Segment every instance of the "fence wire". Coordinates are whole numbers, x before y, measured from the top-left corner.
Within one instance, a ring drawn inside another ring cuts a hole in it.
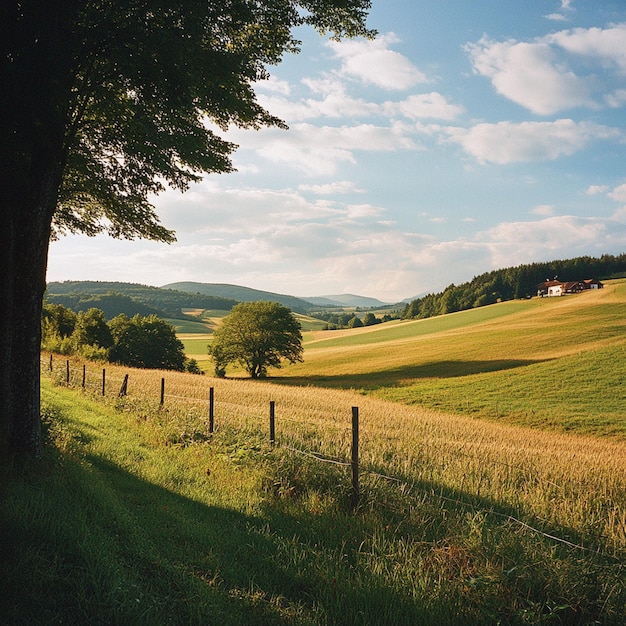
[[[407,480],[364,468],[359,465],[359,475],[372,477],[396,484],[406,492],[420,494],[459,506],[467,507],[484,514],[497,517],[516,524],[532,533],[573,549],[618,561],[623,560],[614,555],[577,544],[554,534],[545,532],[510,514],[480,507],[473,503],[435,493],[434,490],[426,490]],[[349,468],[353,467],[353,462],[327,456],[319,452],[300,448],[274,440],[273,443],[294,454],[319,462]],[[65,382],[70,385],[77,379],[76,372],[81,380],[81,384],[84,389],[96,389],[98,396],[102,395],[102,382],[85,381],[86,371],[74,367],[67,361],[62,370],[57,369],[57,378],[60,382],[59,373],[66,377]],[[535,473],[528,468],[518,465],[483,457],[463,450],[457,450],[455,454],[495,465],[505,466],[521,472]],[[194,404],[209,405],[210,398],[200,398],[170,394],[163,394],[163,399],[175,399]],[[220,408],[229,407],[236,407],[237,411],[246,410],[247,418],[267,419],[268,415],[252,414],[249,408],[237,403],[219,401]],[[125,377],[115,374],[111,377],[107,373],[106,380],[107,386],[123,382]],[[47,368],[51,376],[55,375],[52,358],[46,361],[42,360],[42,369]],[[300,420],[281,416],[280,421],[292,423],[302,427],[308,425]],[[352,432],[351,428],[334,425],[337,430],[347,433]],[[551,481],[542,480],[548,484],[561,490],[561,486]],[[213,432],[218,432],[221,428],[216,424]]]

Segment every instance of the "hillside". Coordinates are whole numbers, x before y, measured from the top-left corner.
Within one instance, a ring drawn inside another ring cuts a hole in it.
[[[295,312],[305,314],[312,309],[311,303],[302,299],[287,295],[274,293],[231,284],[190,282],[177,282],[169,284],[163,286],[162,289],[170,289],[185,292],[203,294],[211,296],[235,300],[239,302],[245,302],[263,300],[278,302]]]
[[[109,319],[120,313],[124,313],[131,316],[137,313],[143,315],[154,313],[161,317],[185,319],[182,309],[208,309],[229,311],[238,301],[214,295],[185,292],[133,283],[88,281],[65,281],[63,282],[50,282],[47,286],[46,297],[49,302],[63,305],[75,311],[86,310],[93,307],[102,309]]]
[[[403,317],[415,319],[432,317],[438,315],[480,307],[498,302],[531,297],[537,295],[539,284],[557,277],[560,281],[582,281],[588,279],[603,280],[626,276],[626,254],[616,256],[606,255],[596,258],[586,256],[571,259],[521,265],[492,271],[476,276],[473,280],[459,285],[451,284],[443,292],[427,294],[410,301],[404,309]]]
[[[604,289],[570,296],[511,301],[423,320],[400,321],[367,328],[339,331],[318,331],[306,335],[304,362],[273,373],[275,382],[352,389],[400,402],[515,423],[530,424],[542,427],[626,436],[626,421],[623,416],[626,390],[622,380],[626,365],[626,278],[607,282]]]
[[[368,297],[351,294],[340,294],[336,295],[332,295],[308,297],[305,300],[319,306],[341,307],[376,308],[390,306],[390,303],[385,303],[375,298]]]

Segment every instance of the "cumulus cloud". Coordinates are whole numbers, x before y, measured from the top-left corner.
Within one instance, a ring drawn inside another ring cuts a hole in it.
[[[436,119],[450,121],[454,120],[464,113],[464,107],[449,103],[444,96],[436,92],[432,92],[425,94],[416,94],[412,95],[400,102],[387,102],[382,105],[382,111],[391,116],[399,115],[414,120],[426,118]]]
[[[475,72],[490,79],[496,91],[505,97],[535,113],[543,115],[553,114],[564,109],[582,106],[594,106],[594,101],[591,95],[592,87],[589,80],[578,76],[562,64],[549,44],[544,42],[532,43],[510,41],[496,42],[485,37],[475,44],[468,44],[466,48],[470,55]]]
[[[619,202],[626,202],[626,183],[617,187],[611,192],[608,194],[610,198]]]
[[[550,258],[559,258],[565,250],[568,256],[576,256],[577,251],[581,254],[594,250],[601,250],[606,244],[608,225],[606,220],[568,216],[557,216],[538,221],[502,223],[492,228],[477,234],[476,239],[489,247],[494,267],[505,267],[528,262],[533,259]]]
[[[557,46],[568,53],[614,66],[622,71],[626,71],[626,22],[602,29],[598,27],[586,28],[579,28],[562,31],[548,35],[544,39],[547,43]]]
[[[327,44],[337,58],[341,60],[340,75],[355,78],[366,84],[371,84],[385,89],[396,90],[402,90],[407,89],[419,83],[427,82],[426,76],[405,56],[389,48],[394,44],[399,43],[397,36],[391,32],[372,40],[344,40],[340,42],[331,41]]]
[[[273,163],[278,163],[308,176],[333,176],[341,163],[356,164],[355,152],[359,151],[376,152],[393,152],[403,150],[414,150],[418,148],[406,127],[401,124],[393,124],[389,126],[378,126],[374,124],[364,124],[337,126],[318,126],[306,123],[292,125],[288,132],[272,129],[240,135],[241,139],[237,141],[243,148],[253,150],[259,155]]]
[[[596,195],[600,194],[605,193],[608,191],[609,187],[606,185],[591,185],[587,188],[586,193],[588,195]]]
[[[575,122],[570,119],[562,119],[552,122],[501,122],[494,124],[482,123],[468,129],[454,128],[447,129],[450,139],[460,144],[467,153],[484,163],[509,164],[519,162],[550,160],[573,154],[587,146],[592,141],[618,138],[622,135],[618,130],[586,122]]]
[[[503,96],[537,114],[548,115],[576,107],[599,108],[603,103],[612,107],[622,107],[626,101],[623,87],[626,68],[626,24],[622,23],[606,28],[592,27],[559,31],[527,42],[513,40],[497,41],[484,37],[476,43],[467,44],[466,49],[473,63],[474,72],[490,79],[496,91]],[[611,78],[600,78],[608,72]]]

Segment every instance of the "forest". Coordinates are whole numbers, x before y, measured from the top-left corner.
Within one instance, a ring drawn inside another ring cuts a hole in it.
[[[547,280],[575,281],[589,279],[604,280],[623,276],[626,272],[626,253],[616,256],[607,254],[597,258],[586,256],[565,260],[558,260],[542,263],[527,264],[493,271],[479,275],[468,282],[459,285],[451,284],[443,292],[427,295],[413,300],[407,304],[402,314],[404,319],[420,319],[475,308],[508,300],[528,298],[537,295],[538,285]]]

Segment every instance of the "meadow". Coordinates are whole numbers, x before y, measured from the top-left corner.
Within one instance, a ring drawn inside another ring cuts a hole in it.
[[[626,317],[626,281],[615,281],[601,292],[566,298],[513,302],[429,320],[397,322],[353,331],[308,331],[304,362],[281,370],[268,382],[107,367],[107,395],[101,396],[101,366],[87,364],[87,383],[81,388],[81,361],[72,361],[69,386],[64,361],[59,356],[42,381],[47,444],[44,458],[6,477],[2,501],[3,536],[12,538],[2,557],[12,576],[4,582],[0,623],[227,624],[623,624],[626,620],[626,441],[623,416],[624,328]],[[351,407],[359,406],[361,491],[358,509],[351,507],[350,475]],[[275,402],[277,443],[271,446],[268,436],[269,401]],[[215,433],[208,433],[208,399],[211,386],[215,397]],[[128,396],[116,397],[125,373],[129,373]],[[165,378],[164,406],[159,405],[160,379]]]

